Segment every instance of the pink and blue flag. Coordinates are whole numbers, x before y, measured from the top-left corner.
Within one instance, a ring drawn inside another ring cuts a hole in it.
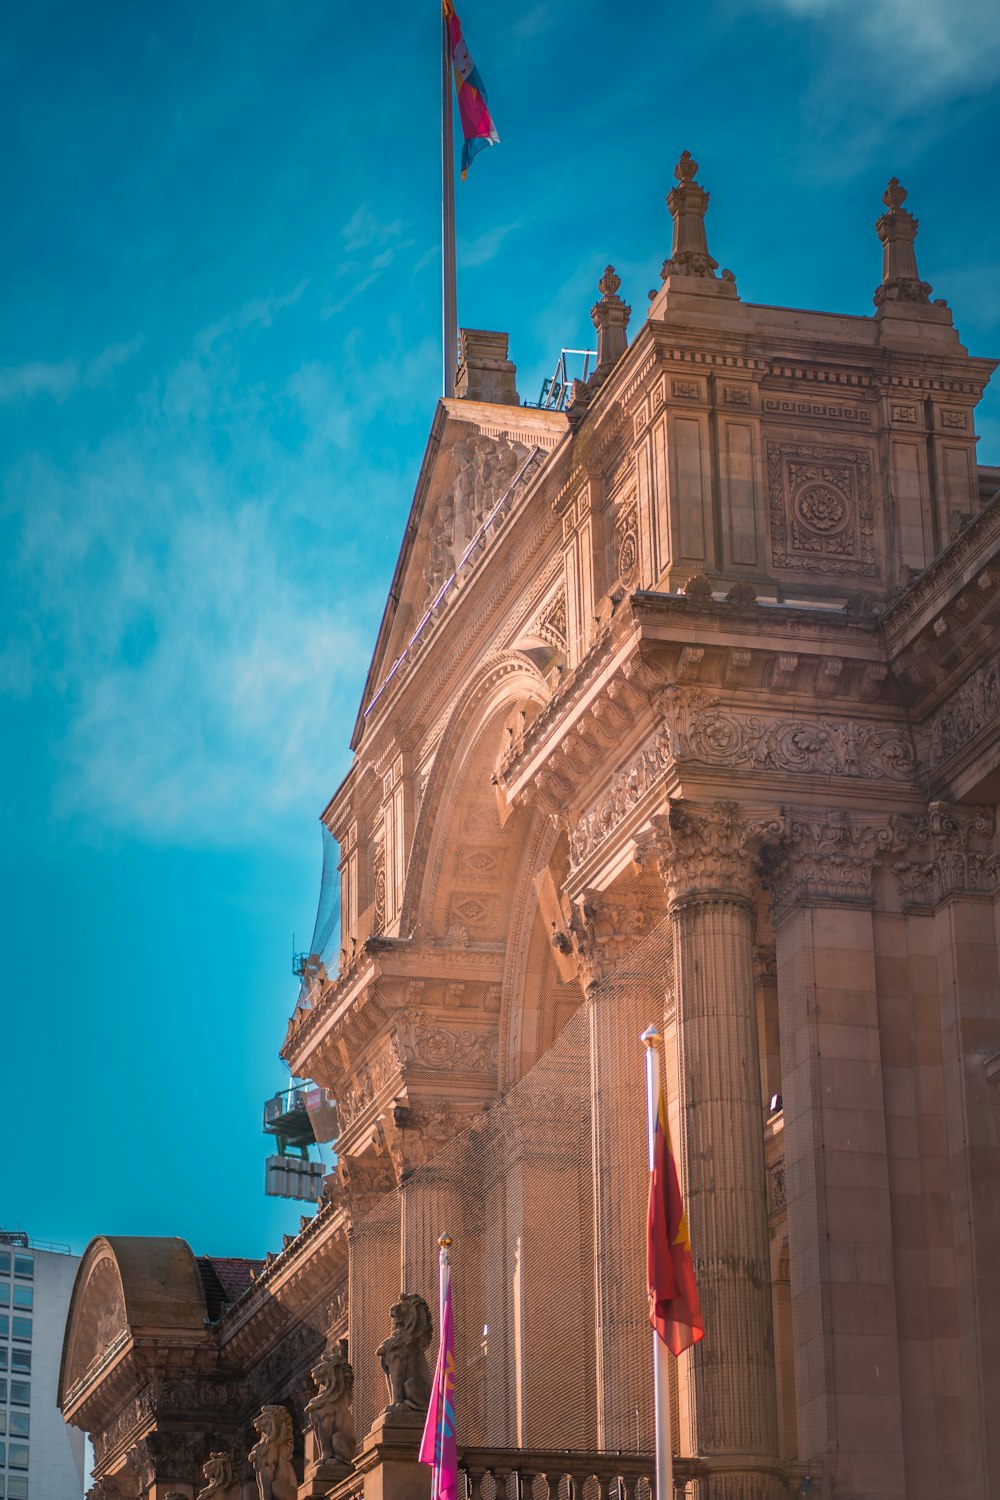
[[[459,1482],[455,1416],[455,1359],[454,1326],[450,1274],[450,1267],[442,1290],[440,1324],[440,1343],[428,1411],[418,1457],[420,1461],[432,1467],[432,1500],[458,1500]]]
[[[443,11],[447,26],[453,62],[459,111],[464,142],[462,155],[461,176],[464,181],[474,156],[485,147],[498,143],[499,138],[489,110],[487,98],[480,75],[470,55],[462,34],[461,23],[451,0],[443,0]]]

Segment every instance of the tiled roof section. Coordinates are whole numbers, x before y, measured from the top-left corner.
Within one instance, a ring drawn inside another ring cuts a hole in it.
[[[201,1256],[196,1259],[206,1299],[207,1314],[210,1321],[217,1321],[227,1305],[235,1303],[250,1284],[254,1273],[260,1270],[264,1263],[260,1260]]]

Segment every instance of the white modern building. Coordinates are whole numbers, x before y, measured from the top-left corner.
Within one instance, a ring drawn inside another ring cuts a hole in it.
[[[66,1426],[57,1405],[57,1388],[67,1312],[80,1258],[58,1248],[31,1243],[24,1232],[0,1230],[0,1500],[81,1500],[84,1490],[84,1433]]]

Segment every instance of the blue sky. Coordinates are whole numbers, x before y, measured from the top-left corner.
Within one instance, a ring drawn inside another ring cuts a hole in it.
[[[201,1253],[261,1254],[297,1223],[298,1205],[264,1198],[260,1103],[285,1077],[276,1055],[296,990],[289,968],[291,932],[309,938],[319,879],[318,813],[348,766],[346,747],[439,383],[438,18],[433,1],[349,7],[335,0],[220,0],[155,8],[38,0],[6,12],[0,69],[8,132],[0,169],[6,224],[0,243],[0,715],[0,839],[7,1099],[0,1221],[80,1249],[95,1232],[180,1233]],[[561,345],[588,343],[597,276],[613,260],[638,322],[671,239],[664,198],[679,151],[692,150],[711,195],[709,242],[747,300],[866,313],[881,267],[873,225],[888,176],[899,175],[921,222],[918,261],[975,354],[1000,354],[999,14],[993,0],[712,0],[696,6],[637,3],[616,16],[594,0],[467,1],[460,13],[502,137],[458,189],[461,323],[509,330],[522,396],[534,398]],[[981,410],[981,459],[1000,463],[1000,394],[990,392]]]

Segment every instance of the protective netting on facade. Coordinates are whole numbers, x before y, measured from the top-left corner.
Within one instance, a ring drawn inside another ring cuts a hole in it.
[[[317,980],[335,977],[339,967],[339,957],[336,946],[340,931],[340,902],[339,845],[327,827],[321,824],[323,858],[319,897],[311,942],[307,953],[296,955],[296,968],[300,976],[300,988],[296,1009],[308,1009],[310,991]]]
[[[650,1341],[645,1280],[648,1173],[642,1032],[652,1020],[662,1026],[674,974],[666,925],[635,941],[613,976],[597,983],[550,1050],[496,1103],[427,1165],[417,1170],[352,1229],[351,1340],[356,1373],[355,1409],[362,1432],[386,1403],[377,1361],[366,1357],[388,1332],[387,1310],[401,1288],[423,1293],[437,1318],[437,1236],[445,1230],[453,1236],[452,1271],[456,1321],[457,1419],[462,1444],[481,1447],[651,1452],[653,1444]]]

